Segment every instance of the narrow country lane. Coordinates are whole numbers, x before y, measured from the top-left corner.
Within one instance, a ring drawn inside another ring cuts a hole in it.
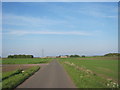
[[[50,64],[46,66],[41,68],[41,69],[28,79],[20,85],[16,88],[76,88],[75,86],[68,75],[67,74],[63,67],[59,64],[57,60],[53,60]]]

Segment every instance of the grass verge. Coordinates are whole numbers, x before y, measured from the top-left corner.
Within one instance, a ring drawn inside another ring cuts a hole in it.
[[[9,71],[11,72],[6,72],[2,74],[2,80],[4,80],[10,77],[15,75],[16,74],[22,73],[20,72],[23,70],[17,69],[19,70]]]
[[[108,81],[103,78],[98,76],[95,74],[87,73],[81,70],[79,70],[69,65],[65,64],[63,64],[64,68],[65,68],[72,79],[77,87],[80,88],[118,88],[118,86],[115,82],[114,84],[111,80]]]
[[[78,88],[119,88],[118,82],[116,81],[117,77],[117,71],[118,73],[117,64],[118,61],[114,60],[101,60],[103,59],[97,60],[99,58],[94,58],[94,60],[90,59],[92,60],[85,60],[87,59],[82,60],[81,58],[67,58],[65,59],[60,59],[59,61],[64,67],[72,79],[75,84]],[[110,78],[108,77],[112,77],[112,79]]]

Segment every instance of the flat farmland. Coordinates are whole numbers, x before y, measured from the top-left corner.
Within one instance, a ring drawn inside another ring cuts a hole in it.
[[[20,69],[25,70],[34,66],[38,66],[43,67],[49,64],[45,63],[43,64],[9,64],[5,65],[7,64],[2,65],[2,72],[7,72],[12,71],[18,69]]]
[[[6,58],[2,59],[2,64],[37,64],[44,63],[48,63],[53,59],[51,58]]]
[[[80,58],[69,58],[59,59],[60,63],[63,64],[63,65],[68,73],[69,74],[76,85],[77,86],[80,88],[109,88],[113,87],[112,88],[120,86],[118,84],[118,57],[86,57],[82,58],[82,57]]]
[[[36,72],[38,69],[47,65],[52,61],[52,58],[2,58],[4,59],[0,60],[3,65],[0,66],[1,69],[2,67],[2,73],[3,77],[0,77],[0,80],[4,79],[2,82],[2,86],[3,90],[5,87],[5,89],[10,88],[14,88],[20,84]],[[1,86],[1,81],[0,83],[0,88]],[[9,83],[12,82],[14,83]],[[5,80],[4,78],[5,76]]]
[[[20,58],[22,59],[18,58],[14,59],[16,58],[13,59],[5,58],[3,59],[2,60],[2,65],[3,63],[2,67],[2,71],[5,72],[6,72],[18,69],[23,69],[24,70],[29,68],[33,66],[44,66],[48,64],[48,63],[52,61],[52,59],[51,58],[47,59],[49,58],[22,58],[24,59]]]
[[[13,70],[15,71],[6,72],[2,73],[2,78],[0,80],[2,80],[2,82],[0,82],[1,85],[2,83],[2,89],[5,90],[3,89],[8,89],[12,88],[12,89],[17,87],[17,86],[23,82],[36,72],[41,68],[38,66],[34,66],[32,67],[31,67],[25,70],[19,69]]]

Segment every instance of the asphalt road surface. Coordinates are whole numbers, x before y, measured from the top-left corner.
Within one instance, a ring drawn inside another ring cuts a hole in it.
[[[58,62],[57,60],[53,60],[51,63],[43,67],[37,72],[32,76],[20,85],[16,88],[76,88],[76,86],[75,86],[70,78],[64,69]]]

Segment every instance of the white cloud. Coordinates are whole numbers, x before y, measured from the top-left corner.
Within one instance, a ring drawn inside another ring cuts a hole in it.
[[[22,16],[11,14],[3,14],[3,24],[20,26],[35,26],[36,28],[36,26],[40,27],[46,25],[44,26],[51,25],[64,24],[67,22],[63,20],[56,20],[48,18],[42,17],[34,17],[26,16]]]
[[[97,11],[91,11],[93,10],[89,11],[83,10],[85,11],[78,11],[78,13],[80,13],[91,16],[95,17],[104,18],[112,18],[110,19],[114,18],[112,19],[119,17],[116,15],[111,15],[111,16],[106,14],[106,13],[101,12]],[[88,13],[90,14],[87,14]],[[116,12],[116,14],[117,14],[117,13]]]
[[[102,17],[111,18],[118,18],[118,16],[104,16]]]
[[[39,35],[43,34],[46,35],[44,34],[60,35],[77,35],[88,36],[92,34],[91,32],[87,32],[79,30],[73,30],[67,31],[70,29],[63,31],[65,30],[60,30],[58,27],[58,30],[53,30],[47,27],[48,26],[50,25],[51,28],[52,24],[54,26],[58,26],[56,25],[60,26],[60,27],[65,25],[66,26],[71,27],[71,25],[74,28],[74,24],[73,26],[72,25],[72,23],[70,26],[71,17],[68,17],[67,20],[55,20],[47,18],[29,17],[31,16],[25,17],[27,16],[21,16],[10,14],[3,14],[3,24],[8,25],[19,26],[21,26],[19,27],[23,29],[3,29],[3,34],[12,35],[26,35],[41,34]],[[31,25],[33,29],[35,26],[35,30],[31,29],[25,29],[22,27],[28,28],[26,27],[30,27]],[[19,28],[18,26],[17,28]],[[37,26],[37,30],[36,28]]]
[[[98,3],[94,3],[90,4],[90,2],[87,7],[87,3],[85,7],[84,5],[81,9],[81,7],[77,10],[75,11],[76,13],[90,16],[94,17],[105,18],[112,18],[110,19],[114,18],[113,19],[116,18],[117,18],[118,14],[118,7],[116,2],[116,5],[112,6],[114,5],[109,5]]]
[[[77,35],[88,36],[93,34],[88,32],[84,32],[80,31],[82,32],[78,31],[73,31],[67,32],[61,31],[63,32],[50,31],[36,31],[22,30],[10,30],[10,32],[6,33],[3,34],[8,34],[19,35],[23,35],[36,34],[46,34],[59,35]]]

